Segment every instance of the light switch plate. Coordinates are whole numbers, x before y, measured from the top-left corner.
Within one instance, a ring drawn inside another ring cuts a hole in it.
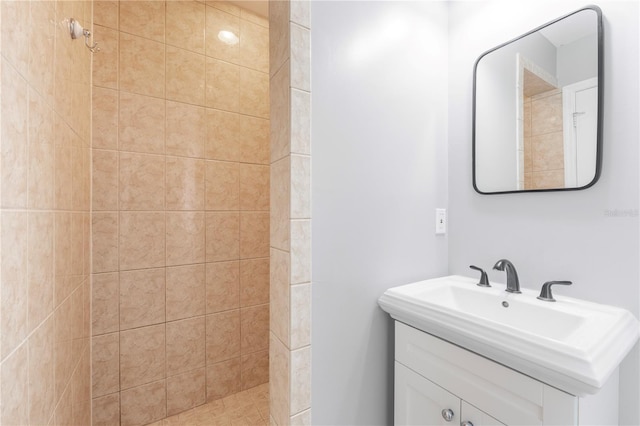
[[[441,235],[446,234],[447,228],[447,222],[446,209],[442,208],[436,208],[436,214],[435,235]]]

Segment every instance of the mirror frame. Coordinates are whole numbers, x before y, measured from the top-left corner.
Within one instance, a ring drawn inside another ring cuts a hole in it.
[[[473,79],[472,120],[472,169],[473,187],[477,193],[485,195],[540,192],[574,191],[586,189],[594,185],[599,179],[602,171],[603,139],[604,73],[604,41],[602,15],[602,10],[597,6],[593,5],[589,5],[544,24],[517,37],[499,45],[481,54],[475,62],[474,66]],[[597,16],[597,30],[598,56],[597,60],[598,78],[598,90],[596,144],[596,168],[595,175],[592,181],[586,185],[580,187],[564,188],[534,189],[528,189],[508,191],[484,192],[478,188],[476,178],[476,97],[477,71],[478,65],[481,59],[488,54],[562,20],[568,17],[585,10],[591,10],[596,12]]]

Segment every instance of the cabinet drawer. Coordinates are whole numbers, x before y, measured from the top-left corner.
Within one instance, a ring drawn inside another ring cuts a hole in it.
[[[541,425],[559,424],[566,425],[577,424],[577,398],[575,397],[455,345],[396,321],[395,354],[396,361],[444,388],[502,422],[509,425]]]

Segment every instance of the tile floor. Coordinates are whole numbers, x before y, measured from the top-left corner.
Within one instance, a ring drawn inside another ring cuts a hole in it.
[[[216,401],[211,402],[151,424],[150,426],[269,426],[269,383],[261,385]]]

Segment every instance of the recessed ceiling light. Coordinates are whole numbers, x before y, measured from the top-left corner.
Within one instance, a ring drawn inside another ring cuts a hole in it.
[[[234,33],[230,31],[223,30],[218,33],[218,38],[224,43],[230,45],[234,45],[238,43],[239,39]]]

